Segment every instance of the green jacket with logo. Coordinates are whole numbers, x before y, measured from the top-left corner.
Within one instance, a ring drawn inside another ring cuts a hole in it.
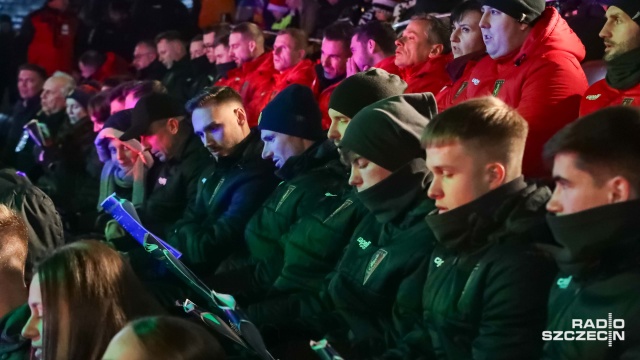
[[[545,330],[551,332],[550,336],[568,340],[549,339],[545,342],[542,359],[547,360],[623,360],[640,359],[640,264],[640,200],[635,200],[595,208],[573,214],[560,216],[548,215],[547,219],[560,248],[549,248],[561,270],[557,280],[552,284],[549,300],[548,322]],[[598,319],[605,320],[606,328],[573,327],[573,320],[592,321],[595,325]],[[607,340],[597,340],[598,333],[584,334],[582,340],[578,340],[578,331],[606,331],[600,335]],[[608,342],[608,331],[612,331],[611,347]],[[608,326],[609,314],[612,320],[613,330]],[[617,338],[624,333],[624,341]]]
[[[327,291],[332,305],[348,326],[348,340],[353,346],[351,357],[364,358],[383,351],[386,346],[384,340],[386,329],[391,326],[391,311],[399,286],[406,277],[413,273],[423,260],[429,257],[435,242],[435,238],[424,220],[425,216],[435,209],[433,201],[426,197],[426,181],[428,172],[423,159],[416,159],[377,184],[359,193],[359,198],[370,212],[362,221],[355,230],[336,269],[332,275]],[[340,341],[347,340],[339,329],[330,332]]]

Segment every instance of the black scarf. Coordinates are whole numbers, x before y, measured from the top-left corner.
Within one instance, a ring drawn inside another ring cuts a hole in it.
[[[429,172],[426,167],[425,160],[419,158],[411,161],[400,168],[385,179],[367,189],[357,193],[357,196],[365,206],[376,218],[381,223],[387,223],[405,214],[418,201],[426,200],[425,190]]]
[[[640,47],[619,56],[612,60],[606,63],[607,68],[606,81],[612,87],[618,90],[625,90],[633,87],[640,83]]]
[[[556,240],[561,246],[560,248],[554,246],[549,248],[561,270],[565,273],[579,278],[588,276],[602,269],[611,267],[616,268],[625,267],[626,260],[635,261],[640,233],[640,201],[637,200],[602,206],[568,215],[559,216],[548,214],[547,219],[548,224]]]

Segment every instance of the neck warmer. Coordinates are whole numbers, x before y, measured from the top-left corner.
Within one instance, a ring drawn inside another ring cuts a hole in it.
[[[506,200],[528,187],[522,176],[489,192],[469,203],[441,214],[428,215],[425,219],[440,244],[451,250],[462,251],[468,251],[486,245],[487,235],[502,223],[496,220],[496,210],[505,204]]]
[[[625,90],[633,87],[640,83],[640,47],[619,56],[612,60],[606,63],[607,70],[606,81],[610,86],[618,90]]]
[[[368,210],[376,217],[377,221],[384,224],[394,220],[407,213],[414,204],[418,201],[425,200],[426,196],[427,181],[429,172],[426,166],[424,159],[419,158],[411,161],[400,168],[385,179],[367,189],[357,193],[357,196]]]
[[[640,200],[626,202],[602,206],[568,215],[558,216],[551,214],[547,214],[547,221],[556,241],[562,246],[548,249],[555,258],[560,269],[565,273],[579,278],[588,276],[599,268],[605,263],[610,262],[617,267],[623,265],[625,256],[635,258],[635,255],[628,247],[637,242],[640,235]],[[616,253],[612,257],[611,252]],[[614,259],[608,262],[609,258]]]

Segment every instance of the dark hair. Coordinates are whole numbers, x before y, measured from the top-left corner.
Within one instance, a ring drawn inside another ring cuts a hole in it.
[[[213,44],[214,48],[220,46],[218,45],[222,45],[227,48],[229,47],[229,35],[225,35],[220,37],[216,36],[216,37]]]
[[[165,86],[159,81],[155,80],[146,80],[144,81],[137,81],[126,87],[126,96],[131,95],[138,99],[142,97],[153,93],[166,94],[167,90]]]
[[[169,30],[171,31],[166,31],[159,34],[155,37],[155,40],[156,46],[160,41],[165,40],[169,42],[178,41],[182,42],[183,40],[181,35],[180,32],[173,30]]]
[[[360,26],[355,29],[354,35],[359,42],[363,43],[369,40],[373,40],[381,49],[386,55],[392,55],[396,50],[395,41],[397,37],[393,27],[389,24],[374,20]]]
[[[216,338],[201,326],[190,321],[174,317],[163,316],[140,318],[129,325],[139,340],[148,359],[170,359],[193,360],[211,359],[216,360],[226,360],[226,355]]]
[[[544,146],[543,157],[549,163],[553,162],[555,155],[562,153],[575,153],[578,159],[576,166],[592,175],[599,183],[611,177],[620,175],[625,177],[631,184],[635,191],[640,191],[640,142],[637,137],[640,132],[640,109],[628,106],[617,106],[603,109],[583,117],[567,125],[554,135]]]
[[[350,22],[346,21],[339,21],[332,24],[325,29],[323,33],[323,38],[332,41],[341,41],[344,49],[348,52],[350,52],[350,42],[355,30],[353,26]]]
[[[79,62],[87,66],[90,66],[96,69],[100,68],[106,59],[105,55],[97,51],[93,50],[89,50],[80,55]]]
[[[47,74],[45,69],[38,65],[34,64],[27,63],[20,66],[19,65],[18,71],[31,71],[37,74],[44,82],[47,78]]]
[[[188,101],[185,107],[188,112],[191,113],[198,108],[213,106],[229,102],[236,102],[240,105],[243,105],[242,98],[239,93],[230,87],[224,86],[214,86],[209,88],[206,88],[193,98]]]
[[[231,29],[230,34],[237,33],[241,34],[244,39],[249,39],[255,41],[260,44],[264,44],[264,36],[262,31],[256,24],[248,22],[238,24]]]
[[[132,84],[132,82],[126,82],[118,85],[109,91],[109,102],[118,101],[120,102],[125,101],[126,96],[129,88]]]
[[[157,50],[155,42],[151,40],[142,40],[137,43],[136,46],[138,46],[142,45],[147,47],[151,49],[153,49],[154,52],[157,52]]]
[[[429,14],[420,14],[412,17],[411,20],[414,21],[424,21],[427,23],[426,34],[427,34],[429,43],[434,44],[442,44],[444,48],[443,49],[443,54],[447,54],[451,52],[450,37],[451,33],[449,24],[441,19]]]
[[[219,24],[215,25],[209,26],[203,30],[203,34],[215,33],[216,38],[221,36],[228,35],[230,34],[231,30],[231,28],[229,24]]]
[[[105,92],[101,92],[91,97],[88,103],[88,112],[90,117],[94,117],[99,124],[103,124],[107,120],[110,115],[110,103],[108,94]]]
[[[193,42],[203,41],[203,36],[202,34],[198,34],[196,35],[192,38],[190,42],[192,43]]]
[[[305,50],[308,45],[308,38],[305,32],[302,30],[294,28],[288,28],[279,31],[277,36],[284,35],[288,35],[294,40],[295,46],[295,50]]]
[[[128,75],[124,75],[120,74],[122,75],[117,75],[111,76],[105,79],[102,84],[103,87],[114,88],[121,84],[133,81],[133,80],[132,76]]]
[[[478,1],[474,0],[469,0],[463,2],[458,5],[451,11],[450,19],[451,25],[455,22],[460,22],[467,12],[474,11],[482,14],[482,5]]]
[[[0,204],[0,270],[8,270],[19,271],[21,276],[24,270],[25,264],[27,259],[29,235],[27,226],[24,220],[20,217],[11,209],[4,204]]]
[[[98,241],[89,240],[72,243],[57,249],[38,266],[37,275],[39,276],[43,307],[47,308],[43,321],[43,355],[46,360],[57,359],[56,349],[61,346],[60,325],[63,321],[60,309],[66,309],[68,330],[67,359],[100,359],[112,337],[129,322],[139,317],[162,314],[162,310],[155,300],[145,290],[128,263],[124,261],[118,252]]]
[[[456,141],[460,141],[473,147],[474,152],[488,155],[492,159],[498,160],[513,166],[521,166],[528,129],[528,125],[526,121],[517,111],[495,97],[484,97],[470,100],[447,109],[433,118],[426,127],[421,138],[422,145],[426,148],[448,144]]]

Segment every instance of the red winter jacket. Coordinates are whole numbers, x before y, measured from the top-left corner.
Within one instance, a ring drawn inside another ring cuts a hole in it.
[[[436,99],[438,107],[438,112],[442,112],[448,108],[467,100],[467,90],[469,83],[471,74],[480,59],[487,56],[485,52],[466,55],[453,60],[447,65],[446,69],[450,78],[450,82],[436,95]]]
[[[241,68],[235,68],[228,71],[226,77],[219,79],[215,84],[215,86],[227,86],[232,88],[238,92],[240,92],[241,87],[244,82],[244,75]]]
[[[331,119],[328,114],[329,104],[330,99],[331,95],[334,90],[340,83],[340,82],[334,84],[326,88],[320,92],[318,86],[318,81],[316,80],[313,85],[312,88],[317,97],[319,107],[322,114],[322,126],[323,130],[328,130],[331,124]]]
[[[562,127],[577,118],[581,98],[588,86],[587,80],[580,64],[585,55],[585,48],[578,37],[554,8],[547,8],[535,24],[519,51],[496,60],[486,57],[481,60],[473,70],[467,92],[468,98],[491,95],[496,96],[515,108],[529,122],[529,132],[523,162],[523,174],[529,177],[542,177],[550,174],[542,162],[542,148],[546,141]]]
[[[448,54],[431,58],[424,63],[400,69],[400,77],[409,85],[404,93],[415,93],[430,92],[436,95],[450,80],[445,68],[448,63],[453,59],[452,54]]]
[[[373,67],[385,70],[386,71],[391,74],[395,74],[396,75],[401,76],[401,70],[395,63],[395,55],[386,58],[380,61],[380,62],[373,66]]]
[[[31,13],[25,20],[21,31],[21,35],[28,44],[27,57],[27,61],[32,64],[36,64],[44,68],[49,75],[56,71],[62,71],[70,73],[74,66],[74,47],[76,32],[78,25],[78,20],[73,14],[66,12],[61,12],[46,6]]]
[[[242,65],[243,81],[240,91],[247,114],[249,126],[253,127],[257,126],[260,110],[250,106],[252,99],[260,94],[268,88],[268,84],[276,73],[273,64],[273,56],[272,52],[267,52],[255,59]]]
[[[260,88],[254,92],[254,96],[244,105],[248,112],[260,114],[262,110],[278,93],[291,84],[300,84],[311,88],[316,76],[313,63],[309,60],[304,59],[292,68],[280,73],[277,72],[265,82],[261,84]]]
[[[107,52],[105,61],[102,65],[90,78],[100,83],[103,83],[105,79],[113,76],[120,75],[129,74],[129,65],[124,59],[112,52]]]
[[[581,101],[580,108],[580,116],[584,116],[601,109],[609,106],[626,105],[640,106],[640,83],[630,89],[624,90],[618,90],[608,85],[605,79],[603,79],[593,84],[585,93]]]

